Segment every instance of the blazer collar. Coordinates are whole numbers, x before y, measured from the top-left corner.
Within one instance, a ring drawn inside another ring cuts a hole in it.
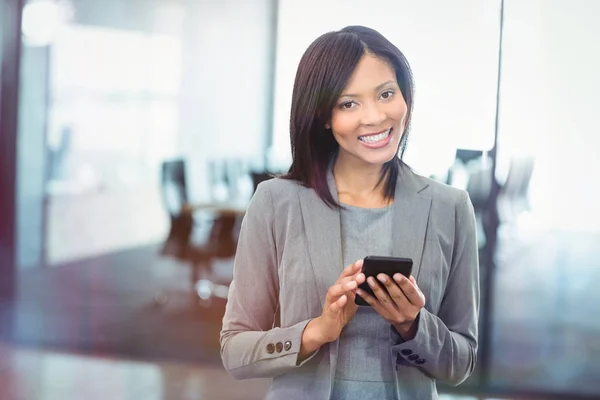
[[[320,199],[314,190],[300,190],[300,204],[307,237],[308,249],[313,270],[314,270],[317,293],[324,294],[335,282],[344,267],[342,256],[340,210],[331,208]],[[393,247],[392,255],[398,257],[407,257],[413,259],[413,277],[418,278],[431,204],[431,198],[422,193],[428,185],[425,180],[421,179],[411,170],[404,165],[400,170],[399,178],[397,182],[393,207],[394,218],[392,235]],[[334,199],[338,202],[338,196],[331,166],[327,175],[328,186]],[[320,296],[321,306],[324,306],[324,296]]]
[[[392,255],[396,257],[405,257],[413,259],[413,267],[412,274],[417,280],[420,270],[423,251],[429,219],[431,204],[431,197],[428,196],[424,190],[430,185],[426,180],[419,177],[407,166],[403,165],[401,169],[395,191],[394,210],[394,225],[392,235],[393,246]]]

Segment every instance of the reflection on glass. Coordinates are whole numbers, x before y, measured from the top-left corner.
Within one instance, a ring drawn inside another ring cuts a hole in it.
[[[78,192],[93,187],[136,183],[154,179],[159,161],[174,153],[176,144],[178,94],[181,66],[180,44],[177,38],[166,36],[119,30],[72,25],[61,29],[52,50],[50,127],[48,135],[48,146],[55,163],[63,165],[63,179],[53,176],[50,188],[59,191],[66,186]]]
[[[177,149],[179,101],[182,61],[181,39],[177,36],[129,30],[70,24],[58,29],[51,48],[47,145],[50,169],[47,190],[49,196],[48,223],[48,258],[51,263],[156,241],[162,239],[166,224],[158,183],[160,164],[163,160],[174,155]]]

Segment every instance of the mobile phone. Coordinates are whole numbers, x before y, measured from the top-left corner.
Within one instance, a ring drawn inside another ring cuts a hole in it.
[[[362,273],[364,273],[366,278],[373,276],[385,291],[387,289],[377,280],[376,276],[381,273],[385,274],[392,278],[394,274],[399,273],[409,278],[412,272],[413,260],[409,258],[378,256],[366,256],[363,261]],[[358,287],[363,291],[373,296],[375,295],[366,281]],[[360,305],[369,305],[363,298],[357,295],[355,298],[355,304]]]

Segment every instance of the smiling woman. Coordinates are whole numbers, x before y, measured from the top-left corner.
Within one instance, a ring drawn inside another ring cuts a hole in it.
[[[479,286],[477,248],[473,208],[467,193],[415,174],[402,160],[413,107],[413,82],[410,67],[402,52],[379,32],[363,26],[351,26],[321,35],[308,48],[299,63],[293,90],[290,127],[293,163],[286,175],[259,184],[243,220],[221,336],[221,353],[225,368],[237,379],[273,377],[267,399],[358,399],[367,398],[392,399],[437,398],[435,379],[458,385],[472,373],[476,359]],[[406,277],[397,273],[365,277],[361,267],[365,256],[403,257],[413,260],[412,276]],[[369,294],[358,288],[366,281],[374,294]],[[370,306],[357,306],[357,295]]]
[[[367,172],[371,180],[374,176],[377,183],[385,183],[380,200],[385,203],[393,199],[399,169],[407,138],[413,103],[413,83],[411,70],[405,57],[396,47],[376,31],[359,27],[348,27],[340,31],[324,34],[311,44],[300,62],[294,85],[292,103],[290,132],[293,162],[286,177],[312,187],[327,204],[337,206],[329,190],[326,179],[326,171],[332,161],[332,153],[336,155],[335,169],[342,175],[350,176],[348,168],[359,168]],[[341,186],[341,192],[347,192],[346,186],[357,184],[343,179],[335,183]]]

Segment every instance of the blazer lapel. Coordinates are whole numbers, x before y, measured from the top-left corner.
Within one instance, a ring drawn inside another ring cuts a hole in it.
[[[302,216],[305,227],[309,255],[315,278],[317,293],[321,294],[326,292],[335,282],[344,267],[342,256],[340,214],[339,210],[328,207],[318,196],[314,190],[303,190],[299,192]],[[420,268],[431,204],[431,198],[422,193],[428,185],[416,179],[414,173],[407,167],[402,166],[396,187],[394,206],[394,226],[392,234],[393,247],[392,256],[412,258],[413,262],[413,268],[412,275],[417,279]],[[330,168],[327,177],[330,191],[335,200],[338,200],[333,174]],[[324,297],[320,298],[321,306],[324,306]]]
[[[314,272],[317,289],[319,294],[326,293],[330,286],[334,284],[344,267],[342,257],[340,215],[339,210],[327,206],[318,196],[314,190],[303,190],[299,192],[302,215],[305,227],[309,255]],[[327,177],[329,188],[335,200],[338,200],[333,175],[330,170]],[[323,295],[320,299],[323,308],[325,299]]]
[[[393,244],[392,255],[398,257],[404,257],[413,259],[413,266],[412,275],[417,279],[421,264],[421,260],[425,241],[431,203],[431,198],[421,193],[428,185],[416,180],[413,172],[408,167],[401,167],[400,174],[396,188],[394,205],[395,209],[394,216],[394,224],[392,236]]]

